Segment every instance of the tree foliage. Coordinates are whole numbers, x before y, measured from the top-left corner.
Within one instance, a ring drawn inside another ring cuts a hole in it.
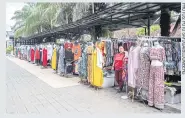
[[[153,33],[157,31],[158,30],[160,30],[160,26],[158,25],[152,25],[150,28],[150,33]],[[145,35],[145,28],[138,28],[137,31],[137,35],[140,36]],[[148,33],[148,30],[146,28],[146,33]]]
[[[15,11],[14,16],[11,18],[16,21],[16,22],[13,28],[15,32],[15,38],[21,37],[21,36],[25,37],[28,36],[45,31],[51,30],[52,29],[56,27],[61,25],[70,23],[80,19],[85,16],[90,15],[92,12],[92,3],[26,3],[21,10]],[[105,30],[107,31],[103,31],[106,36],[110,35],[109,31]],[[96,3],[99,4],[101,3]]]
[[[15,37],[25,36],[29,36],[39,32],[51,30],[53,28],[59,25],[65,24],[71,21],[72,15],[72,10],[75,5],[75,3],[27,3],[21,10],[15,11],[14,16],[11,18],[16,21],[16,22],[13,28],[15,31]]]

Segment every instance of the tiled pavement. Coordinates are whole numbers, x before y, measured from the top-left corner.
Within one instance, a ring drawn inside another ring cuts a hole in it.
[[[125,100],[121,99],[121,94],[116,94],[116,91],[112,88],[106,89],[102,89],[97,91],[87,86],[78,84],[78,78],[64,78],[57,75],[53,74],[51,69],[41,69],[34,65],[24,61],[13,58],[6,59],[7,66],[6,69],[6,76],[7,96],[6,109],[7,113],[12,114],[20,113],[45,114],[60,114],[64,112],[77,113],[81,112],[90,114],[103,113],[115,113],[119,114],[132,113],[175,113],[170,109],[166,109],[162,112],[154,108],[149,107],[144,105],[143,103],[135,102],[132,103],[130,100]],[[52,80],[55,81],[53,84],[51,84]],[[38,73],[34,73],[35,70]]]

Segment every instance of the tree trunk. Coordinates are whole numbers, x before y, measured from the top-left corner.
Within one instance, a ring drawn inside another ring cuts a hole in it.
[[[170,34],[170,22],[171,24],[170,19],[170,13],[169,9],[165,9],[161,10],[160,24],[161,30],[161,36],[169,36]]]

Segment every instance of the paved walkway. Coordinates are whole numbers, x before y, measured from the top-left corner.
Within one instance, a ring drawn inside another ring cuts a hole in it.
[[[77,78],[67,78],[61,77],[53,73],[52,69],[42,69],[33,64],[28,63],[28,62],[11,57],[7,57],[6,61],[7,65],[6,70],[7,101],[6,108],[7,113],[13,114],[18,113],[24,113],[43,114],[41,113],[48,114],[52,114],[50,113],[59,114],[65,112],[75,113],[79,113],[79,112],[91,114],[100,113],[115,113],[119,114],[132,113],[163,113],[163,112],[174,113],[170,109],[166,109],[162,112],[156,109],[146,106],[142,103],[136,102],[133,103],[129,100],[125,100],[121,99],[121,94],[116,94],[116,91],[112,88],[106,89],[102,89],[97,91],[92,88],[87,87],[89,86],[82,85],[78,83],[79,79]]]

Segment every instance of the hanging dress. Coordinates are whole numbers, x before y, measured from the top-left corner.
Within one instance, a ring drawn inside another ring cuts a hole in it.
[[[88,46],[87,49],[87,78],[89,83],[92,83],[93,81],[93,55],[92,57],[93,51],[93,47],[92,46]]]
[[[43,50],[43,66],[46,67],[47,65],[47,57],[48,57],[47,53],[47,49],[45,47]]]
[[[40,57],[40,53],[39,49],[36,49],[35,54],[35,59],[37,64],[39,64]]]
[[[34,54],[35,52],[33,48],[31,50],[31,62],[34,62]]]
[[[56,53],[57,57],[56,55],[56,73],[58,71],[58,67],[59,57],[59,53],[60,47],[56,48],[57,52]]]
[[[137,73],[139,65],[139,56],[140,48],[138,45],[137,47],[133,48],[135,47],[131,47],[129,52],[128,61],[128,86],[132,87],[133,88],[137,87],[136,86],[136,80],[138,77]]]
[[[82,61],[81,65],[82,63],[81,68],[82,66],[81,70],[82,68],[83,78],[87,79],[87,57],[88,59],[87,54],[87,48],[85,48],[83,53],[82,54]]]
[[[139,88],[140,88],[144,89],[148,91],[149,82],[150,70],[150,62],[151,64],[150,60],[149,53],[150,48],[148,47],[142,47],[139,54],[139,63],[140,67],[139,65],[138,75],[138,79],[136,81],[138,89]]]
[[[59,55],[58,66],[58,73],[64,73],[65,71],[64,58],[64,48],[65,47],[61,46],[59,51]]]
[[[52,69],[56,70],[56,66],[57,56],[57,52],[56,47],[53,51],[52,59],[51,64],[52,62]]]
[[[93,82],[91,83],[92,85],[97,87],[101,87],[103,83],[103,71],[101,67],[102,66],[102,62],[100,61],[103,61],[102,55],[102,51],[101,53],[100,48],[99,50],[98,48],[94,50],[93,55]]]

